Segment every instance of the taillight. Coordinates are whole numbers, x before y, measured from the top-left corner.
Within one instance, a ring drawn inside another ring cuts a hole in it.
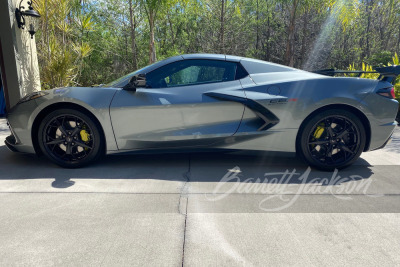
[[[394,87],[392,87],[390,92],[391,94],[391,96],[394,100],[396,98],[395,93]]]
[[[390,87],[392,88],[381,89],[377,91],[377,95],[378,94],[385,97],[392,99],[395,99],[395,94],[394,87]]]

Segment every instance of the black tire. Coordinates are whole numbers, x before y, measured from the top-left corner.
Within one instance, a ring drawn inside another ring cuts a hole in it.
[[[66,168],[77,168],[85,166],[99,159],[104,153],[104,138],[100,130],[100,127],[92,115],[87,115],[80,111],[69,109],[60,109],[52,112],[43,119],[38,130],[38,139],[39,145],[42,151],[51,161],[60,166]]]
[[[366,142],[366,136],[365,129],[359,117],[350,111],[337,109],[331,109],[319,113],[307,120],[300,130],[297,146],[297,152],[309,165],[323,171],[332,171],[335,169],[342,169],[347,167],[354,163],[360,156],[364,149]]]

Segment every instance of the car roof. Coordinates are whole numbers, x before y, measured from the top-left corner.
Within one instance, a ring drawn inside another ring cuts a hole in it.
[[[298,70],[293,68],[273,63],[255,59],[236,56],[231,55],[215,54],[200,53],[196,54],[185,54],[168,58],[157,62],[144,68],[136,73],[147,73],[160,67],[177,61],[186,60],[200,59],[207,60],[218,60],[225,61],[240,62],[249,74],[264,73],[275,72],[298,71]]]
[[[230,55],[218,54],[199,53],[195,54],[185,54],[180,56],[185,59],[201,59],[218,60],[238,62],[244,57]]]
[[[264,73],[279,72],[298,71],[298,69],[293,68],[278,64],[264,61],[255,59],[237,56],[230,55],[214,54],[186,54],[180,56],[184,59],[201,59],[220,60],[236,62],[240,62],[250,75],[251,74]]]

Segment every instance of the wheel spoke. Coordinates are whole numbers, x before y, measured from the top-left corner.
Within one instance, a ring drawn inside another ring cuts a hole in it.
[[[333,147],[331,146],[330,145],[328,150],[327,150],[325,155],[330,158],[332,158]]]
[[[56,125],[57,123],[58,128],[62,133],[63,135],[67,135],[67,133],[64,127],[64,118],[66,117],[64,117],[61,124],[58,120],[59,119],[55,119]]]
[[[64,139],[56,139],[52,141],[45,143],[48,145],[56,145],[64,142],[66,140]]]
[[[67,144],[66,149],[66,153],[67,155],[71,155],[72,151],[72,146],[69,144]]]
[[[333,130],[332,130],[331,126],[327,127],[326,128],[326,129],[328,132],[329,137],[332,138],[334,134]]]
[[[327,141],[312,141],[314,142],[309,142],[309,145],[322,145],[327,143]]]
[[[71,136],[75,136],[76,134],[80,132],[81,129],[77,127],[76,126],[71,134]]]
[[[340,148],[345,151],[349,153],[354,154],[354,152],[345,145],[341,145],[341,147]]]
[[[76,154],[78,153],[74,153],[73,150],[74,146],[71,146],[71,154],[72,158],[76,160],[77,158]]]
[[[342,131],[337,137],[337,138],[341,139],[342,138],[346,135],[349,134],[348,130],[346,129]]]
[[[79,146],[85,148],[92,149],[92,147],[87,145],[86,144],[79,141],[74,142],[76,143],[76,146]]]

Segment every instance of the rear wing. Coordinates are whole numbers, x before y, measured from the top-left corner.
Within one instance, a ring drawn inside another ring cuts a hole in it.
[[[361,77],[363,73],[364,74],[380,74],[380,75],[378,79],[379,80],[387,82],[394,84],[396,78],[400,75],[400,66],[387,66],[389,67],[385,67],[375,68],[375,71],[351,71],[341,70],[329,69],[313,71],[313,73],[329,76],[334,76],[338,74],[358,74],[358,77]]]

